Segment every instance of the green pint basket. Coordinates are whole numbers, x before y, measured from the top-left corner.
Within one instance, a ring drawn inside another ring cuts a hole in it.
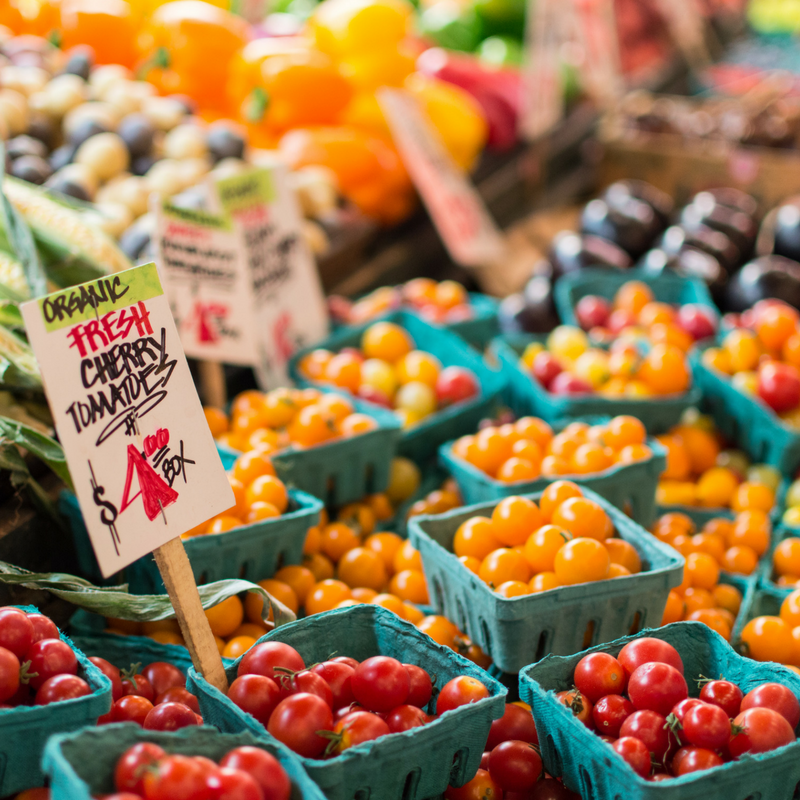
[[[572,712],[556,699],[556,692],[572,688],[574,667],[589,652],[606,652],[616,656],[626,643],[648,635],[663,640],[674,646],[682,657],[690,695],[698,696],[698,677],[723,675],[746,692],[765,682],[776,682],[786,685],[800,698],[800,676],[777,664],[755,662],[741,656],[718,634],[700,622],[679,622],[657,629],[647,630],[568,656],[550,656],[524,669],[519,676],[521,698],[531,705],[538,732],[544,767],[550,774],[561,777],[569,788],[592,800],[790,800],[800,779],[800,740],[768,753],[746,756],[718,767],[657,783],[650,782],[641,777],[606,743],[574,717]]]
[[[479,679],[490,691],[489,697],[444,713],[433,722],[420,728],[386,736],[354,747],[331,759],[300,759],[308,775],[320,786],[328,800],[423,800],[441,795],[449,785],[461,786],[472,778],[478,768],[492,721],[503,715],[506,689],[486,672],[450,649],[437,644],[414,626],[381,607],[370,605],[357,606],[329,611],[284,625],[258,640],[285,642],[295,648],[308,664],[325,660],[335,653],[361,660],[380,654],[421,666],[435,677],[435,687],[439,689],[455,676],[466,675]],[[267,735],[263,726],[208,683],[192,669],[187,686],[199,699],[204,720],[225,732],[249,731],[257,735]],[[235,679],[238,661],[226,670],[230,681]]]
[[[431,606],[451,620],[486,652],[502,672],[514,673],[548,653],[569,654],[581,649],[586,640],[594,642],[608,641],[634,629],[660,623],[670,589],[681,584],[685,559],[669,546],[662,544],[605,499],[584,487],[584,496],[599,503],[611,518],[618,535],[636,547],[642,561],[642,573],[615,579],[560,587],[547,591],[509,599],[498,594],[460,562],[452,551],[452,542],[459,525],[476,515],[491,516],[496,501],[457,509],[440,515],[414,517],[409,522],[409,539],[420,552],[429,587]],[[538,502],[541,492],[527,496]]]

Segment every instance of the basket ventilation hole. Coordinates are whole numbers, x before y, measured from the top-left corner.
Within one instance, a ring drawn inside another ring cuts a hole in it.
[[[441,584],[438,579],[434,578],[432,579],[434,592],[436,608],[440,611],[444,609],[444,595],[443,590]]]
[[[480,625],[483,641],[483,648],[489,656],[491,655],[492,649],[491,634],[490,636],[489,627],[485,619],[480,618]]]
[[[205,571],[201,573],[201,574],[197,579],[197,586],[202,585],[208,582],[208,573]]]
[[[585,768],[582,765],[579,769],[581,788],[581,794],[587,798],[594,797],[595,795],[589,775]]]
[[[373,463],[368,463],[365,468],[365,495],[375,494],[374,482],[375,484],[375,472]]]
[[[366,788],[367,789],[362,789],[357,791],[353,797],[353,800],[370,800],[371,793],[370,789]]]
[[[325,503],[326,507],[334,507],[338,505],[335,501],[336,480],[334,476],[329,476],[326,481],[325,495],[326,499]]]
[[[634,616],[629,630],[629,635],[633,635],[637,633],[641,630],[642,626],[642,622],[643,616],[641,611],[637,611]]]
[[[629,499],[624,503],[622,511],[629,517],[633,517],[633,506],[631,501]]]
[[[239,571],[239,579],[245,579],[248,571],[248,565],[246,561],[245,563],[243,563]]]
[[[407,774],[402,795],[403,800],[415,800],[420,777],[420,768],[416,768]]]
[[[580,649],[586,649],[592,645],[596,626],[596,620],[590,620],[586,627],[584,634],[582,648]]]
[[[273,574],[283,567],[285,562],[285,554],[282,550],[277,557]]]
[[[469,748],[465,747],[458,750],[455,754],[453,760],[453,764],[451,768],[449,783],[452,785],[459,785],[465,783],[467,778],[464,772],[469,753]]]
[[[544,657],[546,653],[547,645],[547,637],[548,639],[547,631],[543,630],[540,634],[536,649],[535,660],[537,661]]]
[[[762,796],[761,792],[756,792],[748,797],[747,800],[761,800]]]
[[[466,615],[461,601],[457,597],[456,602],[456,611],[458,619],[458,625],[461,630],[466,630],[467,626]]]

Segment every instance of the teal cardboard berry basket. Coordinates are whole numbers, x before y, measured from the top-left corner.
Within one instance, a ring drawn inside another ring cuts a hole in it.
[[[283,746],[248,733],[231,734],[221,733],[206,726],[185,728],[175,732],[147,731],[132,723],[122,723],[51,737],[44,754],[43,767],[49,779],[52,800],[88,800],[115,792],[114,773],[116,762],[127,749],[141,742],[152,742],[160,746],[169,754],[204,756],[218,762],[229,750],[242,746],[253,746],[265,750],[276,757],[288,775],[292,786],[290,800],[325,800],[322,792],[305,773],[296,756]]]
[[[701,393],[695,380],[689,390],[683,394],[630,399],[624,398],[607,398],[592,394],[582,395],[555,395],[545,390],[535,379],[520,368],[519,360],[527,344],[536,341],[545,342],[546,335],[516,334],[495,338],[490,345],[489,352],[499,365],[506,384],[501,398],[517,415],[535,415],[551,423],[568,418],[579,418],[597,416],[631,415],[640,419],[650,434],[663,433],[678,423],[686,409],[700,405]]]
[[[774,681],[786,685],[800,698],[800,676],[777,664],[755,662],[741,656],[720,636],[701,622],[679,622],[657,629],[644,631],[568,656],[549,656],[520,672],[520,696],[531,705],[538,732],[544,767],[550,774],[561,777],[569,788],[592,800],[764,800],[790,800],[800,779],[800,741],[771,752],[746,756],[714,768],[655,783],[641,777],[606,743],[575,718],[571,710],[556,700],[556,692],[572,688],[574,667],[589,652],[605,652],[616,656],[626,643],[648,635],[663,640],[674,646],[682,657],[690,695],[697,696],[699,676],[722,676],[736,684],[746,693],[762,683]]]
[[[282,641],[295,648],[308,664],[326,660],[333,653],[350,656],[360,661],[381,654],[424,667],[435,680],[435,688],[440,689],[455,676],[467,675],[480,680],[489,690],[490,696],[444,713],[431,723],[416,729],[389,735],[354,747],[329,760],[300,758],[308,775],[320,786],[328,800],[423,800],[441,795],[449,785],[461,786],[472,778],[478,768],[492,721],[503,715],[506,689],[486,672],[450,649],[437,644],[414,626],[387,610],[373,605],[359,605],[322,613],[281,626],[258,641]],[[257,735],[268,736],[263,726],[208,683],[192,668],[186,687],[198,696],[204,720],[225,732],[249,731]],[[237,676],[238,659],[227,671],[229,682]]]
[[[647,440],[653,454],[648,459],[626,465],[618,465],[591,475],[560,475],[554,478],[542,477],[532,481],[506,483],[491,477],[473,465],[455,455],[452,449],[453,442],[446,443],[439,448],[439,462],[456,479],[466,505],[499,500],[508,496],[541,492],[555,479],[569,480],[591,489],[620,509],[628,512],[635,521],[644,527],[651,525],[656,515],[655,492],[659,477],[666,467],[666,451],[656,440]]]
[[[575,307],[582,298],[589,295],[599,296],[611,302],[619,289],[625,284],[634,280],[645,283],[651,288],[656,301],[682,306],[689,304],[703,305],[718,314],[716,307],[705,283],[667,272],[657,275],[638,269],[622,272],[594,269],[585,269],[573,274],[563,276],[557,281],[554,292],[554,298],[559,317],[564,325],[578,325],[575,313]]]
[[[608,641],[631,630],[660,623],[670,589],[681,584],[685,559],[670,547],[657,540],[601,496],[584,487],[584,496],[600,504],[611,518],[618,535],[636,548],[642,560],[642,571],[634,575],[591,583],[566,586],[543,592],[509,599],[498,594],[460,562],[452,551],[452,541],[459,526],[472,516],[490,516],[496,504],[492,502],[461,508],[441,515],[413,517],[409,522],[409,539],[420,553],[428,582],[431,605],[451,620],[486,652],[502,672],[514,673],[548,653],[566,654],[578,651],[588,642]],[[527,495],[538,503],[541,493]]]
[[[743,449],[757,462],[770,464],[776,467],[785,475],[793,475],[800,464],[800,431],[784,423],[767,405],[757,398],[746,395],[733,386],[729,377],[703,364],[703,353],[707,347],[695,347],[690,354],[694,378],[703,395],[703,405],[713,416],[722,433],[730,440],[740,443]]]
[[[283,565],[301,563],[303,546],[308,528],[317,524],[323,505],[319,500],[306,493],[290,489],[288,510],[279,517],[245,525],[219,534],[206,534],[192,537],[184,541],[196,582],[201,584],[223,579],[238,578],[259,581],[271,575]],[[92,577],[99,572],[77,500],[72,493],[62,492],[59,505],[62,511],[66,513],[76,546],[82,571],[89,571],[87,577]],[[152,554],[136,561],[124,570],[124,576],[133,594],[163,594],[166,590]]]
[[[458,335],[474,347],[481,349],[499,332],[497,314],[500,303],[497,299],[486,294],[471,292],[469,296],[469,304],[472,311],[472,318],[437,325]],[[334,331],[345,330],[353,326],[341,324],[333,324]],[[383,319],[394,311],[390,311],[385,314],[379,315],[369,321],[371,323]],[[412,307],[404,307],[410,313],[415,313]]]
[[[475,350],[456,334],[429,324],[410,312],[398,311],[386,316],[384,320],[396,323],[409,332],[417,348],[435,355],[444,367],[451,366],[465,367],[474,373],[480,386],[480,394],[476,397],[453,405],[433,413],[418,424],[403,431],[398,446],[398,453],[421,463],[434,456],[439,444],[475,429],[482,418],[490,414],[506,382],[499,372],[490,368]],[[345,347],[360,346],[362,335],[372,323],[358,325],[335,333],[315,346],[298,351],[289,362],[290,377],[300,386],[314,386],[325,389],[332,388],[323,384],[309,381],[300,374],[298,366],[303,357],[314,349],[323,348],[336,352]]]
[[[278,477],[289,487],[305,492],[321,499],[328,505],[336,506],[359,500],[366,495],[382,491],[388,486],[391,462],[401,436],[400,421],[392,412],[369,403],[355,400],[354,406],[358,412],[367,414],[377,421],[378,428],[359,435],[305,448],[290,447],[270,456]],[[224,467],[230,471],[240,452],[218,443],[217,448]]]
[[[56,733],[74,731],[89,725],[95,725],[99,717],[111,708],[111,683],[72,642],[67,636],[60,632],[60,638],[73,648],[78,660],[78,675],[86,681],[92,690],[92,694],[80,698],[56,702],[42,706],[22,706],[0,712],[0,796],[5,797],[27,789],[44,785],[44,774],[41,767],[42,754],[49,737]],[[32,613],[39,610],[32,606],[19,606],[24,611]]]

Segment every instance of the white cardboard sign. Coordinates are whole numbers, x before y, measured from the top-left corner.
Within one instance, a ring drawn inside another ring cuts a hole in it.
[[[502,260],[505,250],[504,238],[473,185],[453,161],[432,124],[413,96],[402,90],[384,87],[378,90],[377,96],[405,166],[421,197],[451,257],[460,264],[467,267],[485,266]]]
[[[302,235],[301,220],[295,197],[286,184],[284,168],[278,165],[270,169],[256,169],[210,184],[213,213],[176,208],[164,201],[156,206],[158,261],[187,356],[204,360],[252,366],[263,389],[285,384],[288,378],[287,362],[296,350],[325,337],[328,332],[327,309],[316,266]]]
[[[24,303],[21,308],[28,336],[40,365],[45,389],[98,563],[105,577],[232,506],[235,499],[211,435],[155,265],[147,264]]]

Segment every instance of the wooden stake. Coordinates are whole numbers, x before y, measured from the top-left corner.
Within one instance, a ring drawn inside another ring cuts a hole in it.
[[[200,378],[200,392],[202,400],[205,405],[221,409],[225,408],[227,401],[227,396],[223,365],[219,362],[205,361],[198,361],[198,367]]]
[[[190,563],[182,541],[178,536],[152,552],[176,613],[176,617],[194,666],[210,684],[227,695],[228,683],[221,657],[208,621],[205,615]]]

